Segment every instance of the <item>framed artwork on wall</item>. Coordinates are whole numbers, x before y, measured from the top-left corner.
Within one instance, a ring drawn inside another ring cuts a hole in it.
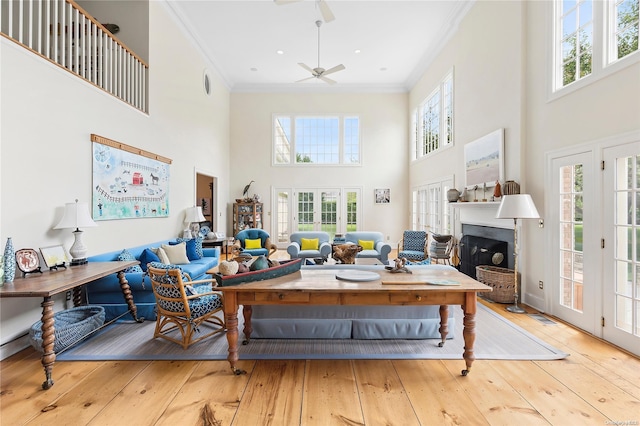
[[[474,141],[467,143],[464,147],[465,171],[465,184],[467,189],[495,186],[496,181],[504,181],[504,129],[501,128]]]
[[[386,188],[384,189],[375,189],[374,192],[375,203],[378,204],[383,204],[390,203],[390,189]]]

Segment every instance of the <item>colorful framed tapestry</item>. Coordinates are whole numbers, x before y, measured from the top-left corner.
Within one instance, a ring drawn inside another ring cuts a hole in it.
[[[95,221],[152,217],[169,217],[170,160],[145,151],[92,134],[93,177],[92,188],[92,216]]]

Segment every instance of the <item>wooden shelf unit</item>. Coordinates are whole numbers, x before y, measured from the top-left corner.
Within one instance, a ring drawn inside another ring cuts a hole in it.
[[[263,203],[233,203],[233,236],[237,235],[239,231],[251,228],[263,228]]]

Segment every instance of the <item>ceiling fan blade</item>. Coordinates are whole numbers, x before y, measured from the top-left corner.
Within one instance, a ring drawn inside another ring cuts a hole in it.
[[[317,78],[318,77],[313,76],[299,80],[295,81],[295,83],[303,82],[306,81]]]
[[[326,23],[333,21],[335,18],[327,3],[323,0],[317,0],[317,3],[324,21]]]
[[[299,67],[300,66],[311,73],[315,75],[315,73],[313,69],[307,65],[303,63],[298,63]]]
[[[327,70],[322,73],[322,75],[325,75],[337,72],[345,69],[345,65],[341,64]]]
[[[325,75],[322,75],[318,77],[318,78],[327,83],[332,85],[337,83],[337,82],[324,76]]]

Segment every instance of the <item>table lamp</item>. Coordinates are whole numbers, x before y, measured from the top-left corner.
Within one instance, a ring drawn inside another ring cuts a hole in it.
[[[190,224],[189,229],[185,230],[184,237],[187,238],[189,237],[194,238],[198,237],[200,227],[199,223],[206,220],[203,214],[201,206],[196,206],[187,208],[184,222]]]
[[[71,266],[86,264],[88,259],[86,259],[87,249],[82,240],[82,235],[83,231],[78,228],[93,227],[98,226],[92,219],[89,213],[88,203],[84,202],[79,202],[76,198],[75,203],[66,203],[63,218],[53,229],[76,228],[73,232],[75,240],[69,251],[72,257]]]
[[[507,307],[507,310],[514,313],[525,313],[525,310],[518,305],[518,255],[519,249],[517,235],[517,219],[535,219],[540,217],[533,201],[529,194],[514,194],[512,195],[504,195],[495,218],[508,219],[512,218],[514,221],[514,265],[515,281],[514,289],[515,293],[514,304]]]

